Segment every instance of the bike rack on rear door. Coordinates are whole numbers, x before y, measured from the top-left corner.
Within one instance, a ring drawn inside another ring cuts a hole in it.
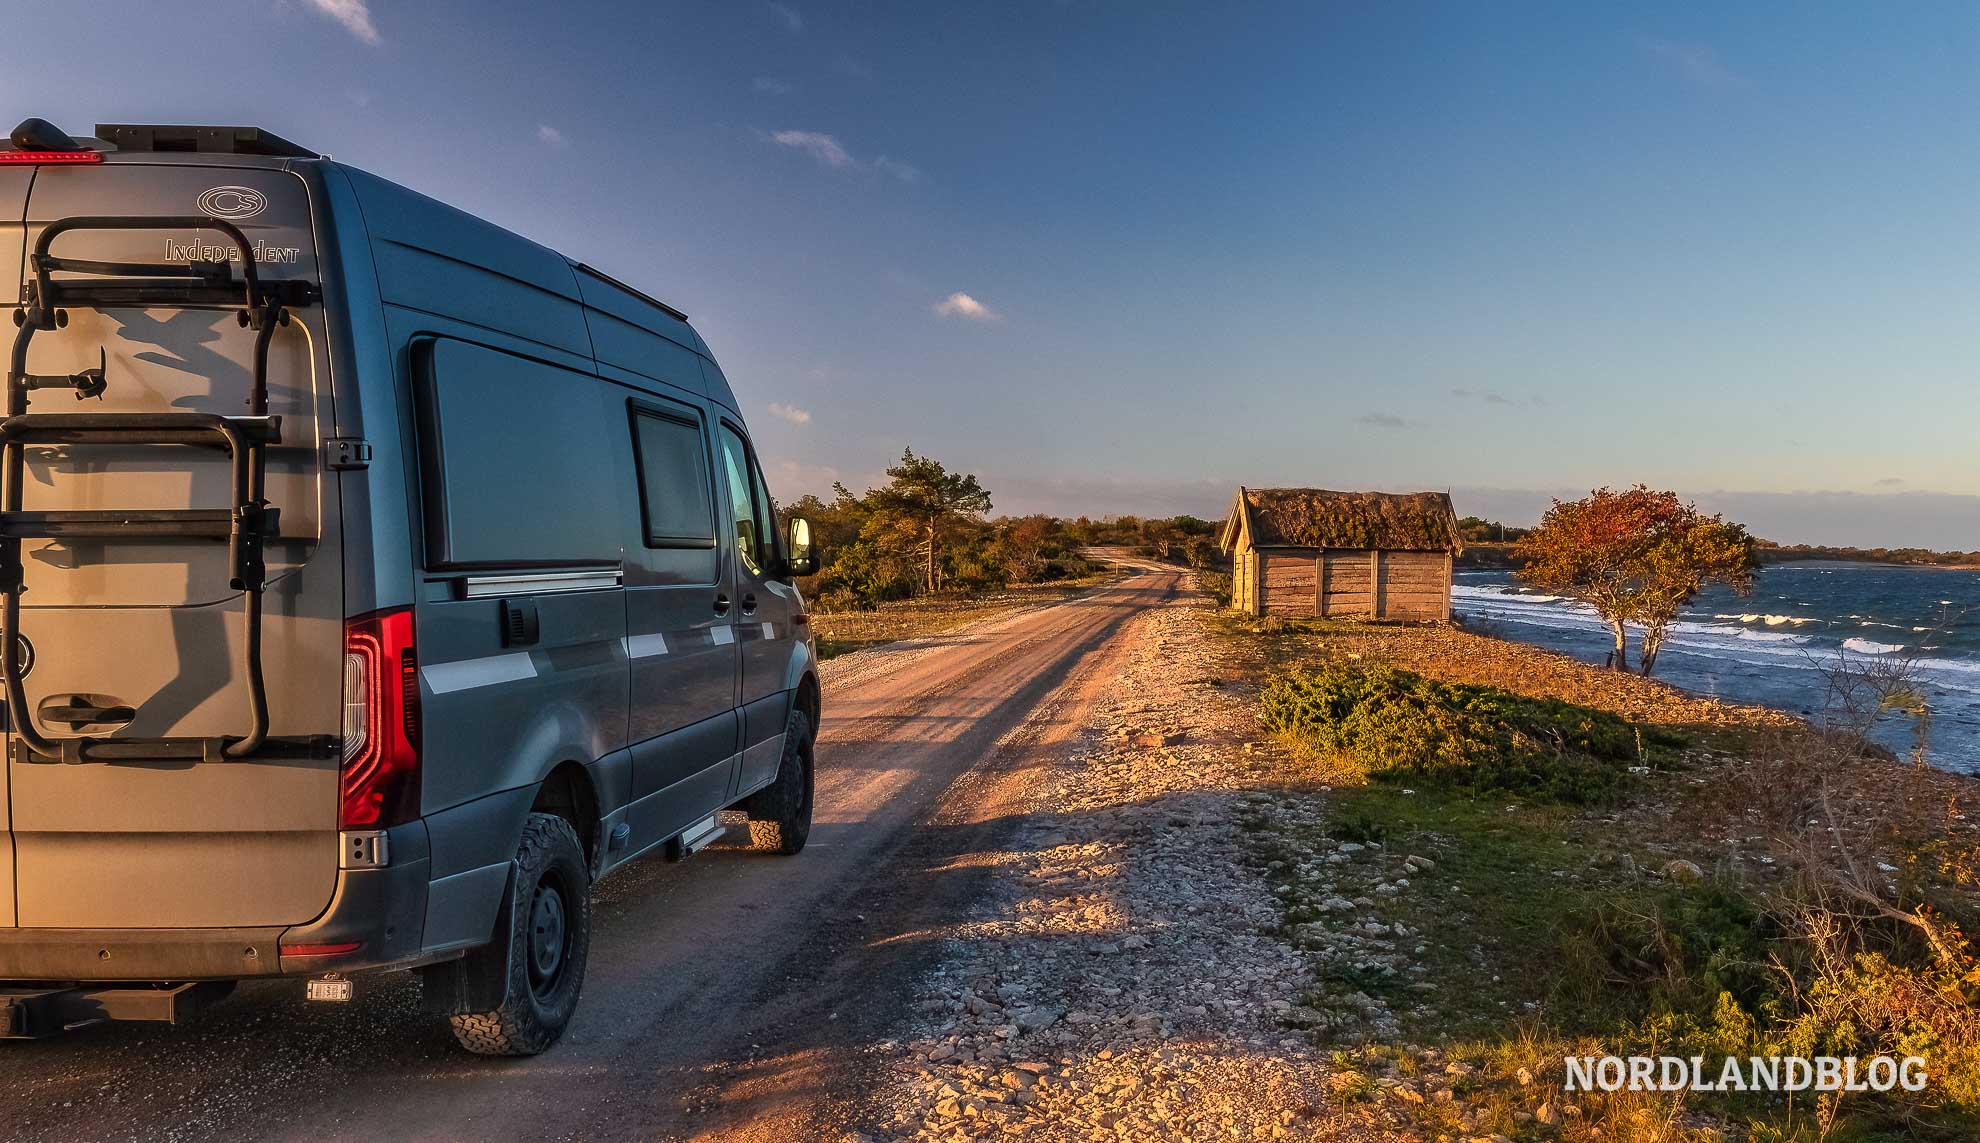
[[[280,418],[267,415],[267,355],[275,328],[288,323],[287,308],[320,300],[314,286],[302,281],[261,282],[251,246],[238,227],[217,218],[188,217],[71,217],[42,229],[29,260],[33,273],[17,323],[7,382],[7,415],[0,425],[0,626],[9,649],[0,655],[15,760],[31,762],[216,761],[257,755],[319,754],[329,747],[324,738],[272,739],[261,660],[265,540],[277,531],[277,513],[263,499],[267,446],[280,440]],[[184,738],[51,738],[41,733],[27,707],[20,652],[20,598],[24,591],[23,539],[155,539],[201,537],[227,541],[230,586],[244,594],[246,621],[242,662],[252,722],[246,735]],[[29,375],[27,353],[35,332],[66,326],[65,308],[239,305],[240,324],[255,331],[252,386],[245,417],[195,412],[119,413],[35,413],[28,410],[31,390],[74,388],[78,400],[102,394],[105,380],[102,368],[64,377]],[[226,448],[231,460],[230,506],[173,510],[23,511],[26,446],[168,444]],[[56,257],[49,252],[54,238],[73,231],[211,228],[231,238],[243,264],[237,281],[230,262],[124,263]],[[56,271],[94,277],[54,279]]]

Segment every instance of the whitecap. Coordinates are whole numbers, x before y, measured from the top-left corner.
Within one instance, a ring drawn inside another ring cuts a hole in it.
[[[1883,643],[1857,637],[1851,637],[1842,643],[1843,649],[1861,654],[1882,655],[1904,650],[1902,645]]]

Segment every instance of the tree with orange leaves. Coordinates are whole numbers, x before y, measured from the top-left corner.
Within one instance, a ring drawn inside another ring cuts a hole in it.
[[[1750,592],[1758,565],[1754,542],[1743,526],[1702,512],[1670,491],[1653,491],[1641,484],[1623,491],[1601,487],[1579,501],[1555,501],[1537,528],[1518,543],[1514,556],[1524,563],[1516,575],[1531,586],[1579,599],[1591,605],[1614,628],[1614,668],[1628,670],[1627,629],[1632,623],[1642,629],[1639,661],[1642,675],[1651,674],[1669,627],[1683,606],[1709,583],[1724,583],[1742,596]]]

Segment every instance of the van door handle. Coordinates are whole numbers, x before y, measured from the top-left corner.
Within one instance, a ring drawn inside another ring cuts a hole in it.
[[[87,725],[126,724],[135,719],[135,709],[127,705],[97,701],[104,696],[73,694],[65,696],[52,696],[43,700],[36,712],[42,721],[49,723],[67,723],[72,730],[79,730]]]
[[[726,615],[729,611],[732,603],[726,594],[718,594],[715,599],[713,607],[716,614],[721,615]]]
[[[742,600],[742,613],[745,615],[753,615],[757,608],[757,597],[752,593],[744,596]]]

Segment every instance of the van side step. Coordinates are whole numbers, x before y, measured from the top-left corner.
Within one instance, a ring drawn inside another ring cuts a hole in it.
[[[668,842],[666,848],[666,855],[669,860],[680,861],[718,840],[726,833],[726,829],[720,822],[719,815],[711,814],[706,818],[690,826],[678,837]]]

